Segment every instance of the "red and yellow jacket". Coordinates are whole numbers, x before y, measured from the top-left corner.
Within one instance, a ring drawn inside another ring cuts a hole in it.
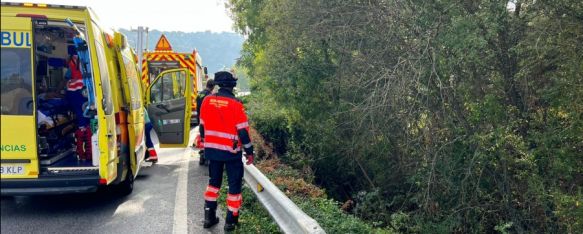
[[[205,156],[207,159],[220,161],[241,160],[242,150],[248,155],[253,154],[253,148],[249,134],[249,126],[248,119],[245,113],[243,104],[229,90],[221,88],[218,93],[206,97],[201,105],[200,116],[200,124],[199,128],[201,137],[204,139],[204,144]]]
[[[70,79],[67,83],[67,90],[70,91],[77,91],[82,89],[84,85],[81,72],[78,64],[78,60],[75,61],[71,60],[68,62],[68,66],[70,73]]]

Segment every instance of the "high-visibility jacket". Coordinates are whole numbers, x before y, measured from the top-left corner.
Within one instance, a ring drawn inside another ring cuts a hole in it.
[[[204,141],[205,159],[222,161],[237,160],[241,160],[242,149],[249,155],[253,154],[253,148],[249,134],[249,126],[248,119],[245,113],[243,104],[229,90],[221,88],[218,93],[205,97],[201,106],[200,121],[200,134]]]
[[[78,64],[79,63],[72,60],[70,60],[68,64],[68,66],[70,74],[70,79],[67,83],[67,90],[70,91],[75,91],[80,90],[82,89],[84,84],[83,83],[82,74],[79,68]]]

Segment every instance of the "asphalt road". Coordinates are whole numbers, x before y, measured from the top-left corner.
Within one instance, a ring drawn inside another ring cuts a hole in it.
[[[19,233],[135,233],[222,233],[224,212],[218,211],[222,222],[210,229],[202,229],[203,212],[203,193],[208,181],[208,167],[198,165],[198,153],[188,148],[186,149],[158,149],[159,160],[157,164],[143,166],[136,180],[133,193],[126,197],[121,197],[110,191],[100,191],[96,193],[52,196],[14,197],[3,197],[0,204],[1,217],[0,224],[2,234]]]

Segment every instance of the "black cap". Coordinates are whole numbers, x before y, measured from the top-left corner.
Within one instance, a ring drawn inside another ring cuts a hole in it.
[[[208,79],[206,83],[206,87],[208,88],[212,88],[211,89],[215,86],[215,83],[213,79]]]
[[[224,71],[219,71],[221,72],[216,72],[214,76],[214,82],[221,87],[235,87],[237,82],[237,80],[230,72]]]

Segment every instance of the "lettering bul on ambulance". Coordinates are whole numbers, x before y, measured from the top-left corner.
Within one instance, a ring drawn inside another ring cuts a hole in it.
[[[2,31],[0,35],[1,37],[1,46],[6,47],[31,47],[30,34],[29,32],[18,32],[14,31],[12,32],[8,32]]]

